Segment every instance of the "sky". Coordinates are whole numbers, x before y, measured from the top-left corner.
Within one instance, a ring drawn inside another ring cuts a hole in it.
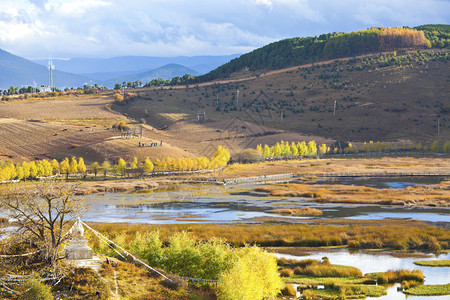
[[[266,0],[119,0],[0,0],[0,48],[9,52],[29,59],[48,58],[68,58],[81,57],[104,58],[127,55],[140,56],[158,56],[162,57],[208,55],[227,55],[247,52],[272,42],[286,38],[313,36],[331,32],[346,32],[374,27],[407,26],[412,27],[425,24],[450,24],[450,0]]]

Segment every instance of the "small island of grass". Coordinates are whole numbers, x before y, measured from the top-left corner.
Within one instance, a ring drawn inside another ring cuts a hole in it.
[[[433,296],[446,295],[450,295],[450,284],[443,284],[441,285],[422,285],[411,288],[404,291],[404,293],[409,295],[424,296]]]
[[[414,264],[422,266],[439,267],[450,267],[450,260],[425,260],[423,261],[415,261]]]
[[[322,211],[319,210],[315,208],[308,207],[304,207],[302,208],[295,208],[275,209],[271,210],[272,213],[285,215],[298,216],[318,216],[322,215]]]

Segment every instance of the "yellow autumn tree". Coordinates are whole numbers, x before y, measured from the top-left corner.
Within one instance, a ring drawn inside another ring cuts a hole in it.
[[[153,171],[154,167],[154,166],[150,159],[147,157],[144,162],[144,171],[145,173],[149,173]]]
[[[255,246],[251,247],[247,246],[238,250],[238,254],[232,267],[221,274],[218,286],[218,299],[225,300],[233,300],[237,299],[244,300],[252,300],[271,299],[276,297],[276,296],[284,286],[284,284],[279,275],[276,260],[274,256]]]
[[[66,174],[66,177],[67,179],[70,173],[70,166],[69,159],[67,157],[61,162],[60,167],[60,173],[62,174]]]
[[[78,164],[78,172],[82,174],[85,174],[87,169],[85,163],[84,164],[84,159],[81,157],[79,157]]]

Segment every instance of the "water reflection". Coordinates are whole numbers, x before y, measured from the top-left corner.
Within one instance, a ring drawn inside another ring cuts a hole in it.
[[[327,179],[320,179],[313,183],[322,184],[337,184],[352,185],[365,186],[377,188],[400,189],[405,188],[409,186],[420,185],[426,185],[437,184],[444,180],[448,180],[448,177],[442,176],[405,176],[401,177],[360,177],[362,178],[347,177]]]
[[[406,300],[404,299],[413,300],[440,300],[449,299],[449,295],[439,296],[414,296],[403,294],[404,293],[396,289],[402,285],[398,283],[395,284],[387,288],[387,294],[383,296],[379,297],[368,297],[364,299],[369,300],[371,299],[376,300]]]
[[[362,271],[362,273],[383,272],[388,270],[407,269],[418,269],[422,271],[425,277],[425,284],[446,284],[450,282],[450,268],[446,267],[428,267],[415,265],[413,261],[422,260],[450,259],[450,253],[444,254],[426,259],[410,258],[402,258],[394,257],[390,255],[381,253],[374,254],[363,252],[350,252],[346,249],[338,249],[333,251],[326,251],[316,252],[306,256],[298,256],[282,254],[276,254],[277,257],[283,257],[289,259],[314,259],[321,260],[324,256],[328,257],[331,263],[356,267]],[[401,285],[397,284],[387,289],[387,295],[382,297],[366,298],[367,299],[409,299],[416,300],[423,299],[430,300],[434,299],[438,300],[445,299],[449,299],[449,296],[435,296],[431,297],[417,296],[409,296],[397,291],[397,287]]]
[[[253,186],[244,188],[238,187],[206,186],[201,189],[193,189],[192,185],[162,192],[140,193],[117,193],[95,194],[83,196],[88,206],[88,213],[84,216],[85,221],[147,223],[152,224],[185,223],[196,221],[213,222],[228,222],[243,221],[257,217],[282,217],[300,221],[306,218],[326,218],[373,219],[397,218],[421,220],[435,222],[450,222],[449,209],[423,208],[408,208],[388,206],[349,205],[339,204],[326,204],[316,203],[301,197],[290,197],[284,198],[267,196],[263,197],[247,192],[253,190]],[[319,217],[303,217],[283,216],[271,213],[272,209],[279,208],[280,203],[285,207],[314,207],[323,211],[323,215]]]
[[[300,259],[308,258],[321,260],[324,256],[328,257],[332,264],[346,265],[353,266],[359,269],[364,273],[383,272],[388,270],[405,269],[419,269],[424,273],[426,284],[445,284],[450,282],[450,268],[427,267],[416,265],[412,262],[424,259],[412,258],[398,258],[387,254],[379,253],[374,254],[365,252],[350,252],[346,249],[339,249],[335,251],[330,251],[316,252],[306,257],[304,256],[296,256],[281,254],[276,254],[285,258]],[[450,259],[450,254],[446,253],[425,260]]]

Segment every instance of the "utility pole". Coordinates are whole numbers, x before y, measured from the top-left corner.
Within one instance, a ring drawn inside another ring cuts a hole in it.
[[[335,99],[334,103],[334,107],[333,114],[334,116],[336,111],[336,106],[337,102]]]
[[[280,114],[281,122],[283,122],[283,111],[282,109]]]
[[[51,92],[53,89],[53,84],[52,69],[53,71],[55,67],[54,66],[51,59],[50,58],[48,63],[49,77],[49,87]]]
[[[240,105],[239,104],[238,99],[239,101],[239,89],[237,89],[236,94],[236,106]]]

